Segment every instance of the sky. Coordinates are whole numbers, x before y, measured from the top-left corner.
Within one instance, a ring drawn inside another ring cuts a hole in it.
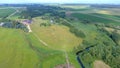
[[[0,3],[90,3],[93,4],[91,3],[100,4],[120,4],[120,0],[0,0]]]

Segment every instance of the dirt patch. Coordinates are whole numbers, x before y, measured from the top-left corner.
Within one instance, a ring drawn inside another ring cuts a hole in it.
[[[110,68],[110,66],[106,64],[102,61],[98,60],[97,59],[94,63],[94,67],[92,68]]]
[[[67,64],[60,64],[62,65],[58,65],[53,68],[74,68],[76,68],[74,66],[70,64],[69,67],[68,66]]]

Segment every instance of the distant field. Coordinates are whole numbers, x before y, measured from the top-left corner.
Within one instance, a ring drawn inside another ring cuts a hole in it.
[[[104,9],[100,9],[104,11],[110,12],[110,15],[120,15],[120,8],[108,8]]]
[[[0,18],[1,18],[5,17],[13,13],[14,11],[15,13],[15,9],[11,8],[3,8],[5,9],[0,9]]]
[[[61,5],[60,7],[66,8],[79,9],[88,8],[90,6],[88,5]]]
[[[53,25],[44,27],[40,26],[40,23],[47,22],[51,22],[49,21],[45,21],[39,18],[35,18],[34,21],[35,22],[31,25],[33,32],[37,34],[39,38],[46,42],[51,48],[59,50],[67,50],[68,51],[74,49],[72,48],[78,45],[82,42],[82,39],[80,38],[78,38],[73,34],[69,32],[69,28],[65,26],[61,25]]]
[[[120,22],[120,20],[119,16],[111,15],[105,14],[93,13],[91,14],[93,15],[100,16],[101,17],[113,20],[119,22]]]
[[[119,24],[119,22],[114,21],[110,19],[107,19],[102,17],[94,16],[91,14],[92,15],[88,14],[78,13],[73,13],[72,16],[78,18],[80,20],[87,20],[94,23],[102,23],[109,24],[107,23],[112,24]]]

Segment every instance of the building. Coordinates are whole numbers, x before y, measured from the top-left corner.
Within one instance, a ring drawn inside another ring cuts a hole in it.
[[[4,25],[4,23],[2,21],[0,24],[0,27]]]
[[[32,23],[32,20],[24,20],[21,22],[25,25],[28,25]]]

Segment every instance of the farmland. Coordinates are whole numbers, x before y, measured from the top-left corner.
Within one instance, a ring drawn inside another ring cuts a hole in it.
[[[11,8],[11,6],[7,7],[1,7],[0,12],[0,16],[1,20],[0,25],[0,52],[1,56],[0,57],[0,68],[85,68],[101,68],[99,67],[108,68],[119,68],[120,66],[120,61],[116,60],[120,60],[120,56],[119,52],[120,48],[120,16],[117,8],[112,8],[114,9],[108,8],[97,8],[90,5],[44,5],[38,4],[28,5],[24,4],[26,5],[16,5],[20,7],[15,7],[17,6]],[[25,20],[32,21],[32,23],[24,23]],[[31,32],[28,32],[29,28],[31,29]],[[15,12],[15,14],[11,15],[11,14]],[[118,15],[115,15],[117,11]],[[9,17],[7,16],[12,15]]]
[[[101,23],[99,22],[103,23],[114,24],[118,24],[120,23],[113,20],[102,17],[100,17],[102,15],[99,15],[99,18],[98,16],[94,16],[97,14],[84,14],[80,13],[76,13],[71,15],[73,15],[73,17],[76,17],[81,20],[87,20],[91,22],[97,23],[97,22]]]
[[[14,10],[16,9],[10,8],[0,8],[0,18],[2,18],[6,17],[16,11]]]

